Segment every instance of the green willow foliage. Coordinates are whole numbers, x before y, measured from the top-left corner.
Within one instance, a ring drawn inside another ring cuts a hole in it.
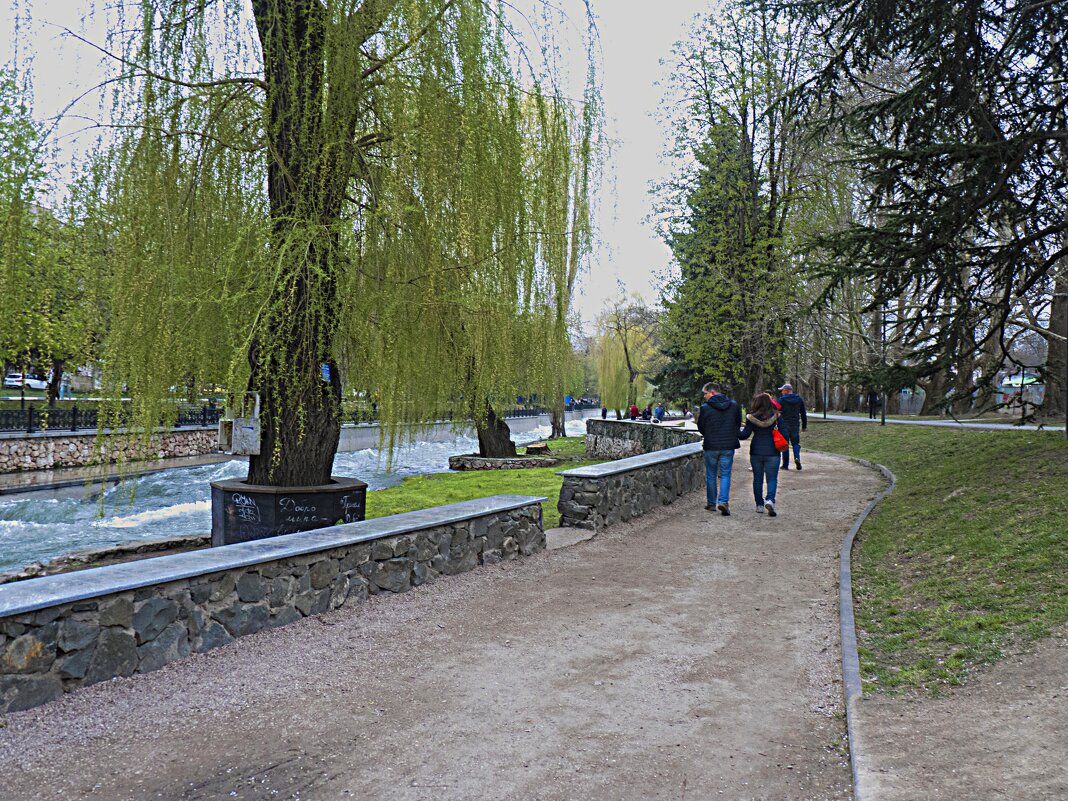
[[[51,158],[46,146],[48,131],[35,120],[26,98],[31,94],[29,87],[20,83],[18,72],[11,68],[0,71],[0,297],[3,301],[3,312],[0,316],[0,361],[10,361],[26,372],[32,369],[44,373],[54,366],[61,370],[63,363],[85,356],[95,326],[97,306],[91,296],[89,276],[75,244],[67,210],[50,210],[42,204],[50,189],[48,174]]]
[[[518,394],[554,392],[567,344],[568,272],[587,254],[590,237],[590,171],[596,163],[601,112],[591,80],[581,111],[558,94],[552,69],[522,78],[527,53],[517,53],[503,4],[467,0],[264,0],[215,4],[175,0],[164,4],[144,2],[116,29],[141,31],[116,45],[125,77],[115,115],[129,131],[105,158],[109,178],[99,212],[113,231],[103,257],[114,287],[106,360],[114,383],[126,382],[146,421],[160,413],[169,386],[191,380],[226,383],[235,399],[246,387],[263,394],[263,453],[250,462],[250,481],[277,484],[315,484],[328,480],[344,398],[375,403],[392,441],[402,425],[467,413],[483,426],[491,410],[510,407]]]

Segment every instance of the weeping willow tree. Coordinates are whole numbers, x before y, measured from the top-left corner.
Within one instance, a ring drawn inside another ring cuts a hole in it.
[[[35,119],[27,99],[31,88],[15,66],[0,70],[0,255],[0,297],[5,305],[0,318],[0,362],[11,362],[22,372],[53,373],[49,400],[53,405],[65,363],[87,355],[98,318],[90,289],[96,284],[83,268],[87,266],[75,245],[77,234],[65,209],[48,209],[45,204],[51,190],[48,174],[52,158],[47,146],[48,129]]]
[[[104,251],[114,286],[106,363],[113,385],[126,384],[146,422],[159,416],[170,385],[189,376],[227,383],[236,401],[245,389],[261,398],[261,453],[250,459],[248,482],[281,486],[326,484],[337,447],[343,392],[374,400],[387,431],[466,411],[491,446],[502,439],[500,413],[522,391],[553,389],[554,354],[564,347],[558,316],[570,257],[560,257],[561,242],[582,253],[589,232],[588,169],[595,118],[561,96],[551,65],[537,71],[515,41],[502,4],[473,0],[233,0],[214,4],[183,0],[160,4],[145,1],[113,29],[138,32],[110,45],[124,89],[114,117],[127,133],[102,159],[110,174],[98,212],[113,232]]]
[[[617,418],[622,417],[622,410],[629,405],[630,377],[622,345],[617,338],[602,332],[595,337],[593,349],[598,376],[598,389],[602,404],[606,407],[616,410]]]

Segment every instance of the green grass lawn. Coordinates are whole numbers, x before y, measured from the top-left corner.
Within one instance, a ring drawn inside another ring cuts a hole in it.
[[[854,557],[853,570],[861,664],[866,690],[938,692],[941,688],[962,683],[976,666],[996,660],[1007,650],[1048,635],[1052,628],[1068,620],[1068,443],[1061,432],[985,431],[814,422],[804,440],[805,447],[861,457],[887,466],[897,475],[898,487],[865,522]]]
[[[367,518],[373,518],[488,496],[506,494],[544,496],[548,498],[542,505],[545,528],[556,527],[559,521],[557,506],[562,479],[556,472],[597,462],[584,461],[585,437],[569,437],[548,442],[552,455],[569,459],[568,463],[554,467],[513,470],[477,471],[440,473],[406,478],[400,485],[367,493]]]

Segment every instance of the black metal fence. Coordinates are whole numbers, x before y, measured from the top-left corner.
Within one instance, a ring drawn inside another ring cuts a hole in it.
[[[58,432],[63,431],[74,432],[90,430],[95,431],[99,426],[99,407],[93,405],[80,408],[76,405],[54,408],[30,405],[20,409],[0,409],[0,432],[13,432],[32,433],[44,431]],[[173,425],[177,427],[212,427],[217,425],[222,415],[222,408],[212,405],[183,405],[178,408],[177,416]],[[370,424],[378,421],[376,409],[357,409],[350,412],[349,419],[354,424]],[[518,407],[505,413],[505,418],[517,418],[534,417],[548,413],[548,409],[537,407]],[[127,425],[130,417],[128,410],[124,407],[117,419],[107,421],[110,426],[121,427]],[[581,411],[598,408],[595,404],[572,403],[569,411]]]
[[[348,416],[348,420],[354,424],[373,424],[378,422],[377,409],[373,408],[358,408],[351,411]],[[515,407],[504,414],[505,419],[535,417],[549,413],[549,409],[537,406]],[[568,405],[568,411],[582,411],[601,408],[600,406],[590,403],[576,403]],[[442,422],[448,422],[454,418],[454,414],[448,414],[442,417]]]
[[[76,405],[54,408],[28,405],[23,409],[0,409],[0,432],[14,432],[31,433],[43,431],[63,431],[74,432],[90,430],[95,431],[100,426],[99,409],[96,405],[80,408]],[[222,408],[208,405],[198,406],[179,406],[173,426],[178,427],[208,427],[217,425],[222,413]],[[108,424],[123,427],[128,423],[130,415],[124,407],[117,419],[107,420]]]

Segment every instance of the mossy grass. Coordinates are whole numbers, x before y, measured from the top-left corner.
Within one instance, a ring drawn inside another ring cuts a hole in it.
[[[1060,432],[996,431],[823,422],[809,426],[805,447],[864,458],[887,466],[897,475],[898,487],[864,523],[852,563],[862,672],[866,691],[937,693],[949,686],[962,684],[976,668],[1049,633],[1068,619],[1068,443]]]
[[[367,518],[373,518],[500,494],[536,495],[548,497],[542,505],[545,529],[555,527],[560,522],[557,504],[562,480],[557,471],[594,463],[583,459],[585,437],[570,437],[548,441],[552,457],[566,457],[572,460],[569,464],[543,468],[439,473],[406,478],[400,485],[367,493]]]

